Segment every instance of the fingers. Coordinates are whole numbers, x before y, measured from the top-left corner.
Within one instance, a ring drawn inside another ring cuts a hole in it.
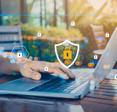
[[[64,67],[57,63],[51,63],[40,61],[33,61],[29,63],[28,62],[28,66],[30,66],[30,68],[34,71],[38,72],[42,72],[47,73],[45,72],[52,74],[63,77],[66,79],[70,79],[68,78],[74,79],[75,77],[75,75],[68,69]],[[46,71],[43,69],[47,66],[48,67],[48,71]]]
[[[30,56],[28,60],[31,61],[33,60],[33,57]]]
[[[29,61],[33,61],[33,57],[31,55],[29,58]],[[38,57],[34,57],[34,61],[38,61]]]
[[[60,67],[60,70],[64,72],[69,78],[74,79],[75,79],[75,76],[69,69]]]
[[[59,76],[65,79],[69,79],[70,78],[74,79],[75,77],[73,73],[72,75],[72,73],[69,69],[63,68],[62,68],[59,66],[55,67],[53,67],[49,68],[48,73],[50,73],[55,76]],[[53,64],[52,63],[52,65],[53,65]]]
[[[74,79],[75,77],[75,75],[68,69],[62,66],[58,63],[57,63],[52,64],[56,67],[57,67],[65,74],[70,78]]]
[[[40,80],[41,78],[41,74],[37,72],[32,70],[32,69],[27,66],[23,66],[25,67],[23,69],[22,67],[20,71],[24,77],[33,79],[34,80]]]
[[[29,67],[30,65],[30,69],[31,67],[34,71],[43,72],[44,72],[44,67],[47,65],[43,62],[39,61],[29,61],[28,64]]]
[[[64,79],[69,79],[69,77],[62,71],[58,68],[52,68],[54,69],[50,69],[49,72],[50,73],[52,73],[52,75],[60,77]]]
[[[39,72],[33,71],[31,75],[31,78],[35,80],[40,80],[41,78],[41,74]]]
[[[38,61],[39,60],[38,57],[34,57],[34,61]]]

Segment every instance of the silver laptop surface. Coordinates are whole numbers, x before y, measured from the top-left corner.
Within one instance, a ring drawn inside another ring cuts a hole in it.
[[[116,28],[111,37],[111,38],[106,47],[103,54],[102,54],[101,58],[98,63],[93,74],[95,78],[98,82],[102,81],[108,74],[109,76],[109,74],[111,71],[117,60],[117,28]]]

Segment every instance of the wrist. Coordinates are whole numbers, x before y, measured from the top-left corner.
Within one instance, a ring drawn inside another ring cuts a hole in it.
[[[16,72],[20,72],[20,66],[18,64],[12,63],[14,64],[10,64],[10,71]]]
[[[19,71],[19,66],[15,64],[5,63],[1,63],[0,66],[0,73],[9,74],[11,74],[13,72],[19,72],[20,70]]]

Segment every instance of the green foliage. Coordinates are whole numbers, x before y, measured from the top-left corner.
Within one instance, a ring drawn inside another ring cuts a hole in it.
[[[42,36],[44,36],[48,38],[48,39],[61,40],[66,38],[67,39],[71,39],[69,40],[75,39],[73,40],[78,39],[79,41],[83,40],[83,36],[81,32],[79,32],[81,31],[77,29],[73,29],[73,28],[68,30],[54,27],[47,28],[43,28],[32,26],[25,24],[27,25],[22,25],[22,31],[23,35],[27,36],[30,35],[35,36],[38,32],[42,33]]]
[[[26,36],[31,35],[35,35],[37,32],[37,28],[35,27],[33,27],[29,25],[25,24],[26,25],[22,25],[22,34],[24,35],[28,35]]]
[[[76,43],[81,44],[82,44],[83,39],[84,39],[82,34],[81,33],[78,29],[70,29],[68,30],[54,27],[46,28],[48,29],[33,26],[27,25],[22,25],[22,29],[23,35],[27,36],[27,37],[31,35],[31,36],[35,36],[37,32],[41,32],[42,34],[42,38],[35,40],[30,40],[26,41],[28,42],[28,48],[30,52],[31,50],[30,55],[35,56],[34,50],[35,51],[37,50],[34,48],[32,48],[32,44],[33,45],[37,46],[38,51],[37,55],[38,54],[40,60],[49,61],[53,62],[57,60],[54,52],[54,45],[57,43],[61,43],[59,42],[66,40],[64,39],[68,39]],[[62,55],[62,51],[61,50],[63,49],[60,49],[60,56]],[[46,40],[45,42],[45,38],[47,38]],[[73,49],[73,51],[75,50],[77,49]]]
[[[4,18],[4,24],[9,25],[16,25],[20,23],[20,18],[18,17],[9,16],[9,17]]]

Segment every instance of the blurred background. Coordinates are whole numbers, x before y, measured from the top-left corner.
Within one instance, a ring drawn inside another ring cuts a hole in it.
[[[27,49],[29,53],[32,57],[37,59],[46,61],[55,62],[57,61],[54,51],[54,45],[63,41],[67,39],[68,39],[73,42],[76,43],[80,44],[80,53],[78,58],[74,65],[74,67],[85,67],[94,68],[98,61],[114,30],[117,25],[117,0],[0,0],[0,26],[20,26],[22,35],[22,41],[24,45]]]

